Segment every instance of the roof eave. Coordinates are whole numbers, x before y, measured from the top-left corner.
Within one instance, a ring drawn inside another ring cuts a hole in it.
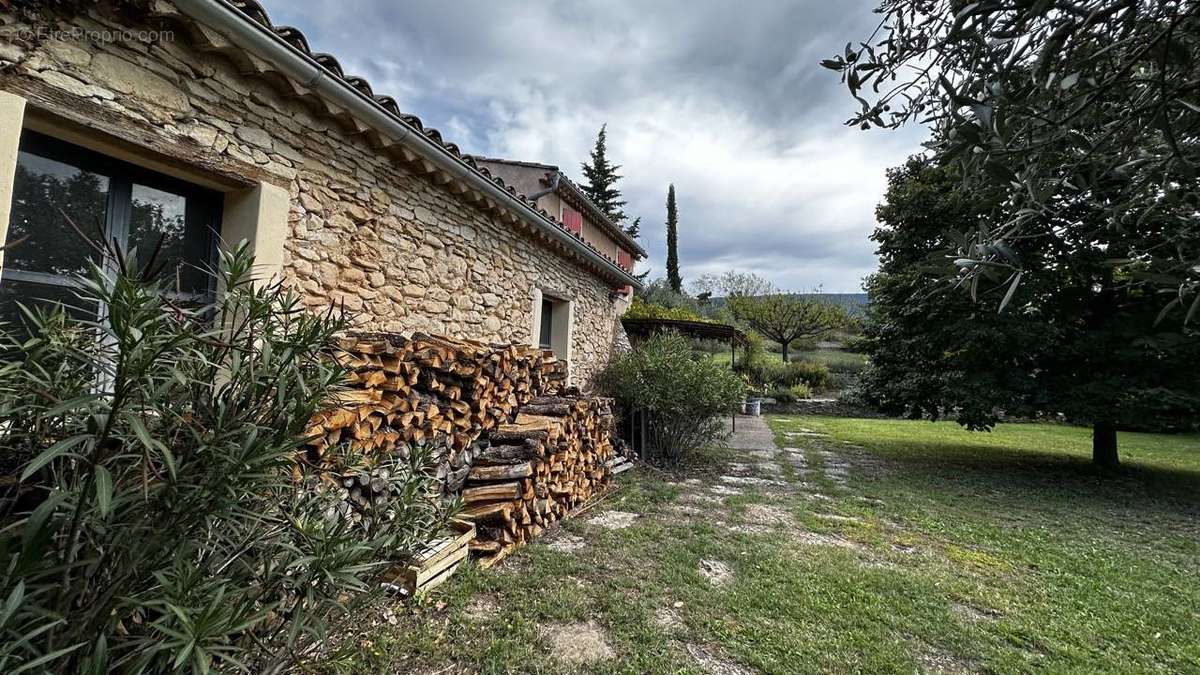
[[[613,221],[597,207],[586,194],[560,170],[559,173],[562,179],[559,183],[559,190],[566,190],[587,204],[593,215],[596,219],[601,220],[610,234],[614,235],[618,242],[625,247],[631,248],[633,253],[640,257],[647,257],[647,252],[639,243],[625,232],[623,228]]]
[[[522,195],[494,180],[400,117],[298,48],[227,0],[175,0],[175,4],[185,14],[218,30],[233,44],[275,66],[279,72],[315,93],[343,106],[357,118],[434,164],[454,178],[463,181],[503,206],[517,217],[565,247],[588,264],[592,271],[618,285],[627,285],[640,290],[643,284],[629,272],[527,202]]]

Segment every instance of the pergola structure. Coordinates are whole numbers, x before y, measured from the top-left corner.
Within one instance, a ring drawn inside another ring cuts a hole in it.
[[[720,340],[730,344],[732,356],[737,346],[747,347],[749,343],[746,334],[737,328],[727,324],[699,321],[671,319],[637,318],[623,318],[622,323],[631,340],[665,332],[676,332],[691,338]]]
[[[748,347],[750,343],[745,333],[734,326],[720,323],[688,320],[644,318],[621,318],[622,324],[631,340],[668,332],[675,332],[690,338],[721,340],[729,343],[731,352],[731,368],[736,361],[736,350],[737,346]],[[736,413],[732,417],[732,426],[736,431]]]

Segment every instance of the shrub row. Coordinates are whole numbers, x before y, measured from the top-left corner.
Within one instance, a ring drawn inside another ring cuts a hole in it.
[[[735,366],[735,370],[749,381],[751,385],[757,388],[769,390],[794,387],[802,384],[812,390],[826,389],[832,381],[829,368],[821,364],[810,361],[775,362],[762,354],[756,358],[744,359]]]

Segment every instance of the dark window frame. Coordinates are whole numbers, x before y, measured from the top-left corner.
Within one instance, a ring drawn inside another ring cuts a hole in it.
[[[132,186],[137,185],[177,195],[185,199],[185,227],[184,252],[199,252],[195,262],[214,270],[218,260],[219,234],[223,208],[222,193],[133,164],[42,133],[24,129],[21,135],[19,151],[62,163],[105,177],[109,180],[104,223],[106,240],[115,238],[123,248],[128,245],[129,229],[132,213]],[[0,273],[0,284],[6,279],[72,288],[76,285],[69,275],[60,275],[16,269],[6,263]],[[210,300],[216,293],[216,279],[207,274],[205,288],[201,293],[170,293],[173,298],[193,302]],[[75,223],[90,235],[90,223]]]
[[[541,308],[539,332],[539,346],[543,349],[552,349],[553,335],[553,316],[555,305],[555,301],[551,298],[543,296],[541,300]]]

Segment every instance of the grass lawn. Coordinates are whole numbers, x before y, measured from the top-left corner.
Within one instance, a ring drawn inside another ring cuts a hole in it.
[[[468,568],[419,604],[392,606],[395,616],[346,643],[334,672],[736,673],[859,672],[1200,672],[1200,436],[1121,434],[1123,470],[1111,476],[1090,468],[1088,431],[1064,426],[1005,424],[989,435],[968,433],[951,424],[779,416],[770,420],[782,450],[753,458],[744,451],[712,450],[692,466],[670,475],[643,468],[622,476],[620,488],[594,509],[489,571]],[[604,640],[603,658],[584,664],[565,662],[551,654],[557,629],[570,636],[590,631]],[[638,515],[626,529],[606,529],[589,519],[613,510]]]
[[[788,355],[791,361],[813,361],[824,365],[834,372],[859,373],[865,368],[867,361],[866,354],[833,349],[818,349],[806,351],[794,352]]]

